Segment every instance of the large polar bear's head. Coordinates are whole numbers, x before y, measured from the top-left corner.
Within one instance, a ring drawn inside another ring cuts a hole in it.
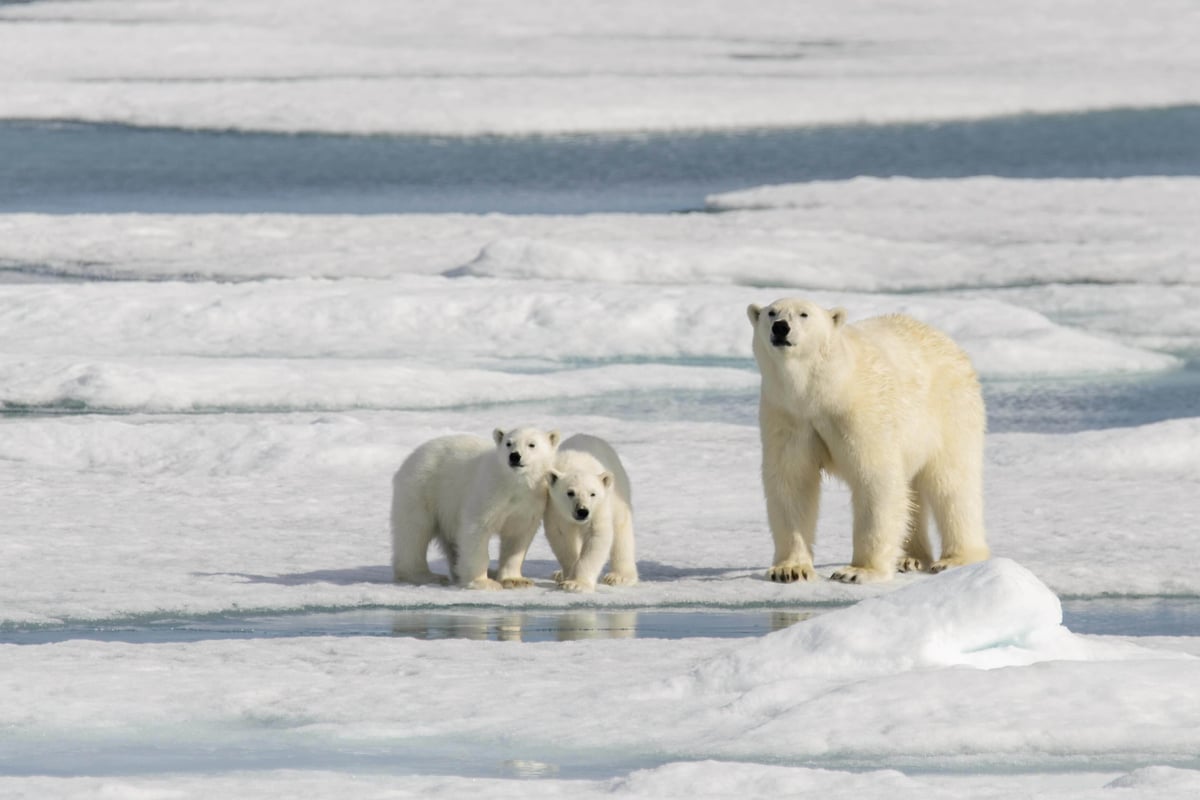
[[[522,427],[506,431],[496,428],[493,433],[499,459],[507,467],[515,471],[537,476],[545,475],[553,466],[560,435],[557,431],[545,432],[539,429]]]
[[[755,330],[753,346],[755,356],[761,365],[766,358],[806,357],[821,350],[829,340],[833,332],[844,324],[847,314],[843,308],[826,309],[811,301],[801,298],[782,298],[765,307],[753,303],[747,308],[748,317]]]
[[[549,474],[550,486],[550,500],[564,517],[582,525],[591,521],[597,510],[605,503],[613,485],[614,477],[612,473],[604,470],[599,463],[591,459],[584,461],[563,460],[561,456],[555,467]]]

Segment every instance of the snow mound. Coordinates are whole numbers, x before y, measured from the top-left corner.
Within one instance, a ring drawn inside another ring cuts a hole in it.
[[[999,558],[942,573],[885,595],[866,599],[853,606],[822,615],[770,635],[697,669],[696,678],[713,689],[739,691],[770,682],[815,674],[885,673],[959,665],[988,668],[1031,663],[1049,658],[1079,657],[1074,636],[1062,626],[1062,607],[1056,595],[1027,569],[1010,560]]]

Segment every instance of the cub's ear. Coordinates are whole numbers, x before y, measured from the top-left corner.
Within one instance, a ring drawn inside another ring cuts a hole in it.
[[[614,478],[613,473],[606,471],[600,474],[600,479],[605,488],[611,488]]]
[[[835,328],[839,327],[845,323],[848,313],[844,308],[836,307],[829,312]]]
[[[762,311],[761,306],[754,304],[750,304],[747,309],[748,318],[752,326],[756,326]]]
[[[547,474],[548,480],[550,486],[554,486],[561,477],[561,473],[554,470],[550,470]]]
[[[504,438],[506,434],[501,429],[497,428],[493,432],[493,436],[495,444],[499,445]]]
[[[552,447],[557,447],[560,441],[561,437],[560,432],[556,430],[548,432],[548,439]]]

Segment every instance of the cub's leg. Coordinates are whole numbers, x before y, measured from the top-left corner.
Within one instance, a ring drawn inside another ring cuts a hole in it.
[[[614,535],[611,520],[596,520],[591,524],[590,529],[584,538],[580,556],[573,569],[571,577],[565,579],[559,584],[564,590],[578,592],[590,592],[595,590],[597,579],[612,549]]]
[[[638,576],[635,555],[634,535],[631,515],[626,513],[615,519],[609,572],[602,578],[603,582],[608,585],[630,585],[638,582]]]
[[[431,571],[428,562],[428,548],[436,534],[436,520],[406,486],[394,484],[390,521],[392,544],[392,562],[394,578],[397,582],[403,582],[419,584],[446,583],[448,579]]]
[[[501,533],[500,544],[499,563],[496,577],[504,588],[526,588],[534,585],[533,581],[522,575],[523,564],[528,550],[537,532],[538,520],[535,516],[530,520],[520,520],[510,521]]]
[[[559,522],[548,515],[545,521],[545,530],[550,547],[561,567],[554,575],[554,580],[560,584],[565,578],[573,577],[575,566],[581,552],[582,540],[572,525]]]

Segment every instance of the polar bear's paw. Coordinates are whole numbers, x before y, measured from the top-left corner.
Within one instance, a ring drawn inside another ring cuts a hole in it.
[[[846,566],[835,571],[831,576],[831,580],[847,583],[860,584],[887,580],[891,578],[891,574],[880,570],[851,566]]]
[[[484,590],[499,590],[504,587],[500,582],[488,577],[481,577],[468,583],[465,588],[469,589]]]
[[[560,569],[555,571],[552,576],[552,578],[556,583],[561,584],[564,579],[564,571]]]
[[[927,566],[925,562],[918,558],[909,556],[901,558],[897,565],[897,570],[902,573],[913,572],[920,572],[925,570]]]
[[[772,581],[784,583],[789,583],[799,581],[811,581],[816,578],[816,574],[811,563],[789,562],[772,565],[767,572],[767,577]]]
[[[559,588],[569,592],[578,593],[589,593],[595,591],[595,585],[573,579],[569,579],[559,582]]]
[[[530,588],[534,586],[534,582],[530,579],[523,577],[512,577],[505,578],[500,581],[501,586],[505,589]]]
[[[637,574],[632,574],[613,572],[609,572],[603,576],[602,581],[605,584],[610,586],[631,585],[637,583],[638,579]]]

